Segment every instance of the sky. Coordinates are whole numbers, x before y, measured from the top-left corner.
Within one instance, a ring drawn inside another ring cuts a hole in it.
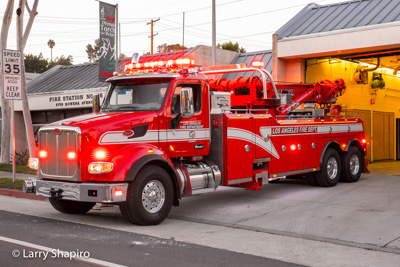
[[[152,0],[144,1],[122,0],[117,1],[107,0],[106,3],[118,4],[121,35],[121,52],[128,56],[136,52],[142,54],[150,51],[150,25],[146,24],[153,19],[161,19],[154,24],[154,52],[158,51],[157,46],[165,43],[174,44],[183,42],[183,12],[185,12],[184,45],[189,48],[198,45],[212,45],[212,0]],[[87,44],[94,44],[94,40],[99,37],[99,2],[92,0],[39,0],[38,10],[24,53],[38,55],[42,53],[45,58],[50,59],[51,53],[47,43],[50,38],[56,42],[53,51],[53,59],[62,55],[66,56],[72,55],[74,64],[89,62],[85,51]],[[310,1],[306,0],[216,0],[216,32],[217,43],[236,42],[248,52],[272,49],[272,34],[276,31],[308,4],[312,2],[322,5],[338,2],[341,0]],[[8,49],[16,49],[16,22],[14,13],[8,39]],[[7,0],[0,0],[0,18],[3,18]],[[27,11],[23,22],[28,22]],[[33,0],[27,1],[32,6]]]

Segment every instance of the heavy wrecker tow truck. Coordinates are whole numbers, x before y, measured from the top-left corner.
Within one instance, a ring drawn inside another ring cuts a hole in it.
[[[137,63],[137,56],[131,63],[126,65],[124,71],[107,80],[110,84],[104,100],[100,107],[98,95],[93,96],[93,113],[67,119],[42,127],[39,131],[39,157],[29,159],[29,166],[38,170],[38,178],[25,181],[24,191],[47,197],[54,208],[63,213],[80,214],[87,213],[97,203],[107,203],[119,205],[122,214],[129,222],[140,225],[155,225],[161,223],[168,215],[172,205],[178,206],[181,197],[216,191],[218,185],[240,187],[250,190],[258,190],[271,181],[296,176],[303,176],[313,185],[328,187],[335,186],[339,180],[355,183],[368,168],[365,160],[366,144],[362,121],[358,118],[341,116],[335,103],[337,98],[345,92],[344,80],[324,81],[314,84],[275,84],[270,74],[266,70],[256,67],[201,70],[189,59],[164,62]],[[234,80],[210,79],[216,75],[235,72],[256,74],[246,78],[239,77]],[[331,111],[329,117],[326,112],[330,106]]]

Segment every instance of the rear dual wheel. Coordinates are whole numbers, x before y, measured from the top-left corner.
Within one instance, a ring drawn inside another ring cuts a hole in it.
[[[362,162],[364,158],[360,151],[357,147],[353,146],[351,146],[342,159],[342,167],[343,165],[342,174],[340,180],[344,182],[350,182],[348,183],[356,182],[358,181],[361,175],[362,171]]]
[[[328,148],[324,156],[323,161],[320,172],[315,173],[315,180],[318,184],[319,186],[326,187],[330,187],[335,186],[338,182],[340,178],[341,172],[341,162],[340,157],[338,153],[335,149],[329,148]]]

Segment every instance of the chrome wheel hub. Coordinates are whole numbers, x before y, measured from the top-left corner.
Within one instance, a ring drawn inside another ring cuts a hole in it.
[[[142,193],[142,202],[143,206],[147,212],[151,213],[155,213],[157,212],[162,208],[165,201],[165,191],[164,187],[161,182],[160,182],[156,180],[150,180],[144,187]]]
[[[356,175],[359,171],[360,167],[360,164],[358,156],[354,154],[350,158],[350,172],[352,175]]]
[[[338,165],[336,159],[334,157],[330,157],[327,163],[327,172],[329,179],[335,179],[337,175],[338,171]]]

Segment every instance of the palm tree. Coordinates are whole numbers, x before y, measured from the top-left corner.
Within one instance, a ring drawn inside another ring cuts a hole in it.
[[[54,40],[50,39],[47,44],[48,44],[48,45],[51,50],[51,61],[53,61],[52,58],[52,50],[55,45],[55,44]]]

